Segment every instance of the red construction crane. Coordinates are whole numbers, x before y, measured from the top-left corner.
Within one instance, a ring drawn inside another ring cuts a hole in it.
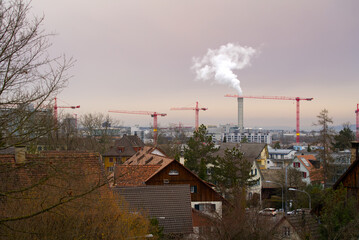
[[[198,130],[199,124],[199,111],[201,110],[205,111],[209,109],[207,108],[199,108],[198,106],[198,102],[196,102],[196,107],[187,107],[173,108],[169,109],[172,110],[195,110],[195,126],[196,130]]]
[[[356,114],[356,141],[359,141],[359,104],[357,104],[357,108],[355,112]]]
[[[55,125],[57,125],[58,117],[57,109],[60,108],[69,108],[73,109],[80,108],[80,105],[76,106],[57,106],[57,98],[55,97],[54,109],[54,113]]]
[[[134,114],[147,115],[151,115],[152,118],[153,116],[154,121],[153,125],[154,137],[154,144],[156,147],[157,143],[157,139],[158,135],[157,130],[158,132],[157,125],[157,116],[161,116],[163,117],[167,115],[168,114],[162,113],[153,112],[143,111],[135,111],[117,110],[109,110],[109,112],[117,113]]]
[[[312,98],[306,98],[294,97],[276,96],[243,96],[227,94],[226,93],[225,97],[248,98],[261,99],[282,100],[295,100],[297,104],[296,105],[296,143],[299,143],[300,141],[300,136],[299,138],[300,132],[300,101],[303,100],[310,101],[314,99]]]

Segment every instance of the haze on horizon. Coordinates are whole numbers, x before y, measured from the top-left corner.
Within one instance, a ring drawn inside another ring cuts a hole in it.
[[[63,53],[77,60],[71,72],[74,76],[67,87],[58,97],[64,104],[81,105],[80,110],[65,112],[81,114],[99,112],[107,114],[109,109],[155,111],[169,114],[158,119],[161,127],[173,122],[194,126],[194,111],[170,111],[170,107],[194,107],[197,100],[201,107],[208,107],[208,111],[200,113],[200,123],[213,124],[237,123],[237,104],[235,99],[225,98],[225,94],[237,94],[236,90],[225,85],[194,80],[196,76],[191,67],[193,58],[204,56],[209,49],[217,49],[221,46],[231,43],[254,48],[259,52],[251,61],[251,66],[234,71],[240,81],[244,95],[265,96],[314,97],[312,102],[301,101],[301,129],[311,129],[319,112],[326,107],[336,126],[348,122],[355,124],[355,109],[359,100],[358,90],[359,44],[359,2],[355,0],[341,1],[327,0],[309,1],[290,1],[271,0],[263,2],[247,0],[210,1],[206,0],[190,1],[137,1],[106,0],[102,1],[32,0],[34,15],[45,15],[44,29],[58,34],[52,39],[54,56]],[[244,127],[281,128],[295,128],[295,101],[284,101],[245,99],[244,114]],[[151,125],[152,119],[148,116],[109,113],[113,117],[120,119],[126,125]]]

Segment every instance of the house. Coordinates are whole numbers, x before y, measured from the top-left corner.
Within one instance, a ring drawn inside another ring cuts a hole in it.
[[[104,164],[106,171],[111,172],[113,172],[114,166],[116,164],[121,164],[131,157],[137,152],[144,148],[144,143],[136,136],[129,136],[125,135],[120,139],[115,141],[115,142],[114,146],[110,148],[107,152],[102,155],[103,157]]]
[[[268,147],[268,152],[269,158],[267,161],[268,168],[283,168],[287,163],[292,161],[294,159],[296,152],[295,150],[291,149],[276,149],[269,146]]]
[[[147,215],[151,218],[155,218],[159,221],[159,226],[163,228],[163,234],[175,234],[183,236],[193,233],[191,203],[190,190],[187,185],[181,185],[147,185],[127,187],[116,187],[112,190],[125,200],[125,203],[129,205],[129,206],[122,205],[122,207],[128,207],[131,212],[139,212],[143,215]]]
[[[159,148],[145,147],[121,165],[116,165],[114,172],[114,187],[125,186],[170,185],[186,184],[190,190],[191,196],[191,207],[214,216],[220,215],[221,217],[223,204],[227,204],[227,201],[218,193],[214,190],[210,184],[204,181],[191,171],[176,160],[167,157]]]
[[[359,142],[352,142],[351,154],[351,160],[352,164],[350,166],[345,172],[337,181],[333,186],[334,190],[342,186],[347,189],[347,192],[348,196],[353,196],[357,201],[359,206],[359,149]]]
[[[62,217],[61,212],[68,219],[81,219],[84,215],[80,216],[73,209],[77,209],[84,208],[83,213],[88,215],[89,219],[97,211],[89,212],[86,211],[92,206],[101,207],[106,205],[111,197],[111,193],[102,163],[101,155],[97,153],[81,152],[63,152],[55,151],[38,154],[28,154],[25,147],[17,147],[6,153],[4,150],[0,155],[0,191],[2,194],[0,208],[0,221],[8,219],[19,219],[20,221],[9,222],[9,228],[16,228],[21,229],[25,226],[29,227],[28,229],[36,228],[38,223],[44,229],[52,229],[50,225],[58,223],[57,220]],[[45,236],[37,235],[40,240],[46,238]],[[25,239],[34,237],[31,235],[23,238]],[[19,218],[25,216],[24,220]],[[25,232],[19,234],[28,234]]]
[[[301,213],[293,215],[284,215],[275,225],[272,230],[273,232],[273,239],[284,239],[303,240],[320,239],[320,228],[319,224],[313,216],[309,213],[303,211]]]
[[[317,160],[314,155],[296,155],[294,159],[291,164],[288,165],[289,168],[293,168],[296,169],[302,173],[302,181],[306,183],[306,184],[310,184],[314,182],[321,183],[322,183],[323,179],[322,171],[323,169],[320,164],[320,161]]]

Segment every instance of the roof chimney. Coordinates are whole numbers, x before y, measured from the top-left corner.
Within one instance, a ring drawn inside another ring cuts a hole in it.
[[[15,149],[15,160],[16,164],[20,164],[25,163],[26,159],[26,146],[16,146]]]

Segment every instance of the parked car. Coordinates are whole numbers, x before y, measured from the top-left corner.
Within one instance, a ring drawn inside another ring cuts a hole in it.
[[[287,211],[286,215],[287,213],[287,215],[291,215],[295,214],[295,211]]]
[[[259,210],[259,214],[269,216],[273,216],[273,217],[277,215],[276,209],[274,208],[266,208],[264,209],[260,211]]]

